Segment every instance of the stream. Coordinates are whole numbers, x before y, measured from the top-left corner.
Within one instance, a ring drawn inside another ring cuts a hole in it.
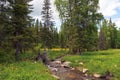
[[[47,65],[51,72],[53,77],[54,77],[59,80],[111,80],[111,78],[110,74],[107,74],[103,76],[99,76],[95,75],[97,76],[89,75],[87,74],[87,70],[85,71],[84,72],[74,68],[70,67],[70,62],[65,61],[67,62],[61,62],[61,61],[60,57],[59,59],[54,60],[56,61],[52,61],[48,64],[50,65]]]

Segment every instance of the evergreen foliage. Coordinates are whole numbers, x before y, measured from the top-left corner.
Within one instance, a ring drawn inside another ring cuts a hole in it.
[[[2,30],[0,30],[4,32],[0,34],[2,35],[4,39],[1,39],[1,43],[2,42],[5,44],[1,45],[1,47],[5,47],[2,45],[4,45],[10,48],[11,47],[15,49],[16,49],[15,56],[16,56],[16,60],[18,60],[18,54],[25,48],[27,48],[26,44],[27,45],[31,42],[27,41],[30,39],[29,31],[30,32],[28,25],[30,22],[31,21],[30,16],[27,15],[31,12],[30,7],[30,5],[28,4],[31,0],[6,0],[3,2],[1,2],[1,7],[3,7],[0,14],[2,20],[1,24],[2,22],[3,26],[0,26]],[[5,35],[7,37],[4,37]],[[4,33],[4,36],[3,35]]]
[[[60,18],[62,22],[61,28],[59,32],[58,32],[57,28],[54,27],[54,22],[53,22],[51,6],[50,0],[44,0],[42,11],[42,20],[33,20],[29,15],[32,11],[32,5],[28,4],[33,0],[1,0],[0,3],[0,49],[4,51],[5,51],[5,53],[13,51],[15,52],[15,59],[17,60],[20,58],[18,57],[20,53],[24,53],[31,48],[33,51],[35,46],[41,46],[38,48],[45,48],[43,49],[49,48],[49,49],[54,47],[69,48],[70,52],[71,53],[75,54],[77,53],[81,54],[81,51],[88,51],[103,50],[111,48],[120,48],[120,29],[117,29],[115,23],[113,23],[111,19],[109,20],[104,19],[103,15],[100,13],[98,13],[99,6],[98,5],[99,0],[55,0],[55,4],[57,9],[59,13]]]
[[[109,21],[104,19],[102,22],[102,24],[99,35],[99,49],[102,50],[108,49],[111,48],[117,48],[117,44],[118,46],[117,41],[118,40],[119,40],[117,36],[118,35],[120,35],[116,32],[118,32],[117,27],[116,29],[115,23],[112,22],[111,19]]]
[[[66,44],[69,48],[71,53],[75,53],[81,49],[84,50],[82,49],[92,50],[96,50],[97,48],[97,42],[98,38],[97,31],[98,30],[97,27],[98,22],[103,18],[102,14],[97,12],[98,8],[98,0],[93,1],[89,0],[81,0],[83,1],[75,0],[56,0],[55,3],[58,11],[59,11],[61,19],[63,20],[63,23],[62,28],[64,24],[64,28],[65,27],[62,32],[66,33],[65,34],[65,37],[67,41]],[[60,4],[63,3],[65,4]],[[84,46],[83,44],[84,42]]]

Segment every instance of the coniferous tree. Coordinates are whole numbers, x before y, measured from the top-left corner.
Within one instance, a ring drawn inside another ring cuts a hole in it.
[[[99,43],[99,49],[102,50],[112,48],[116,48],[117,46],[117,30],[114,23],[112,23],[111,18],[109,21],[104,19],[102,23],[102,24],[99,35],[99,41],[100,45]],[[101,47],[100,48],[100,46],[101,46]]]
[[[39,38],[40,26],[41,22],[40,24],[38,18],[35,23],[35,39],[37,40],[35,40],[38,46],[39,41],[40,42]]]
[[[119,48],[120,50],[120,29],[118,29],[117,32],[117,37],[116,44],[116,48]]]
[[[43,8],[41,9],[43,9],[42,14],[42,20],[44,21],[44,25],[43,26],[40,30],[40,39],[42,44],[45,50],[45,48],[51,48],[52,46],[53,38],[51,26],[54,26],[51,24],[53,24],[51,20],[52,18],[51,14],[52,16],[51,6],[50,8],[51,3],[50,5],[50,0],[44,0]]]
[[[30,21],[30,16],[27,15],[31,12],[30,7],[30,5],[28,3],[33,0],[9,0],[9,2],[12,8],[11,13],[12,14],[11,17],[11,23],[13,27],[13,31],[11,32],[13,32],[13,36],[11,38],[14,45],[15,51],[16,49],[15,55],[15,59],[18,60],[18,56],[20,51],[22,48],[24,44],[24,42],[28,41],[26,40],[30,38],[26,37],[28,35],[25,35],[28,30],[28,24],[29,24],[31,20]]]
[[[110,18],[108,25],[109,29],[110,36],[109,34],[110,40],[109,39],[110,48],[116,48],[116,44],[117,34],[117,30],[115,26],[115,23],[112,22]]]
[[[99,38],[98,42],[99,50],[106,50],[107,48],[107,36],[106,32],[107,26],[107,22],[108,21],[104,20],[103,20],[101,28],[100,26]]]
[[[50,2],[50,0],[44,0],[44,4],[42,10],[43,8],[42,15],[42,20],[43,20],[46,27],[49,28],[50,28],[50,27],[52,23],[51,18],[52,20],[52,13],[50,5],[51,5]]]
[[[80,0],[82,1],[76,0],[56,0],[55,4],[56,4],[58,12],[59,11],[61,19],[63,20],[63,24],[65,24],[64,26],[66,38],[67,40],[67,45],[70,49],[71,53],[75,53],[80,50],[79,49],[79,48],[82,49],[92,50],[96,50],[98,35],[97,34],[97,27],[98,21],[102,18],[104,17],[99,13],[97,12],[98,8],[98,0],[93,1],[89,0]],[[61,4],[61,2],[63,3],[65,4]],[[81,44],[85,43],[84,44],[84,45]]]
[[[1,0],[0,3],[0,37],[1,35],[0,40],[0,46],[2,49],[9,49],[10,50],[11,45],[10,41],[11,42],[9,38],[10,38],[11,34],[12,26],[10,24],[10,19],[11,13],[10,12],[11,8],[10,10],[10,5],[8,4],[8,0]],[[9,50],[5,50],[7,51]]]

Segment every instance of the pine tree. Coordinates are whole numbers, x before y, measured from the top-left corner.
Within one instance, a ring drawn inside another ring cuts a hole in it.
[[[45,26],[40,29],[40,38],[41,42],[43,45],[44,49],[47,48],[51,48],[52,47],[53,39],[52,31],[51,26],[54,26],[51,24],[53,24],[51,20],[52,18],[52,13],[50,5],[51,5],[50,2],[50,0],[44,0],[44,4],[42,10],[43,8],[42,15],[42,20],[44,21],[44,25],[42,26]]]
[[[20,51],[22,48],[23,42],[26,41],[27,37],[26,36],[28,35],[25,35],[28,29],[28,25],[30,22],[31,21],[29,16],[27,15],[31,12],[30,7],[30,5],[28,3],[33,0],[9,0],[10,6],[11,4],[12,9],[11,12],[12,10],[11,15],[12,13],[11,18],[11,25],[13,26],[13,30],[12,33],[13,31],[13,36],[11,38],[14,45],[15,51],[16,49],[15,56],[16,62],[18,60],[18,56]]]
[[[39,20],[37,19],[35,23],[35,39],[37,40],[35,40],[38,46],[39,41],[40,42],[39,38],[40,26]]]
[[[120,29],[118,29],[117,32],[117,37],[116,44],[116,48],[119,48],[120,50]]]
[[[103,20],[102,25],[100,29],[99,36],[98,45],[100,50],[104,50],[108,49],[107,42],[108,41],[107,38],[107,29],[106,31],[107,27],[107,21],[105,20]]]
[[[41,19],[43,20],[45,25],[46,25],[46,27],[50,28],[50,27],[52,23],[51,21],[52,17],[52,13],[50,5],[51,5],[50,2],[50,0],[44,0],[44,4],[42,10],[43,8],[42,15],[43,18]]]
[[[93,1],[89,0],[66,0],[68,1],[61,0],[63,1],[59,0],[56,0],[55,4],[56,4],[58,12],[59,11],[61,19],[63,20],[64,27],[65,27],[64,29],[67,41],[67,45],[70,49],[72,54],[73,53],[76,53],[76,51],[79,51],[79,47],[81,49],[93,50],[96,50],[98,36],[97,38],[97,27],[98,21],[102,18],[103,18],[102,14],[101,14],[97,12],[98,8],[98,0]],[[84,46],[83,44],[84,42]],[[64,4],[61,4],[62,3]]]
[[[109,45],[110,43],[110,48],[116,48],[116,44],[117,45],[116,43],[117,35],[117,30],[115,26],[115,23],[112,22],[110,18],[108,25],[110,34],[109,38],[110,36]]]
[[[0,3],[0,46],[2,49],[8,49],[12,46],[10,46],[10,42],[9,38],[11,34],[11,31],[9,30],[12,30],[11,27],[10,23],[9,25],[10,21],[10,16],[11,12],[10,14],[10,8],[9,4],[6,3],[9,1],[5,0],[1,0]],[[9,50],[5,50],[7,51]]]

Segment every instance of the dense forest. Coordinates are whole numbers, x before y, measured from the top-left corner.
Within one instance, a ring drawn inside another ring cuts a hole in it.
[[[42,10],[40,14],[40,18],[36,19],[30,15],[32,14],[34,6],[30,3],[34,0],[0,0],[0,80],[120,80],[120,72],[119,74],[120,68],[120,30],[118,26],[112,21],[112,18],[107,19],[103,14],[99,12],[100,7],[99,6],[99,0],[54,0],[54,4],[56,9],[59,13],[59,18],[61,21],[61,26],[54,26],[60,23],[55,23],[52,11],[51,4],[51,0],[43,0],[41,8]]]
[[[29,14],[33,11],[32,10],[33,6],[28,3],[33,0],[1,0],[0,3],[0,49],[4,50],[4,51],[8,52],[11,50],[15,50],[16,61],[17,59],[18,61],[18,55],[30,49],[32,49],[36,46],[41,45],[40,49],[41,48],[49,48],[49,49],[58,47],[65,48],[69,48],[71,54],[72,53],[81,53],[81,51],[88,51],[105,50],[111,48],[120,48],[120,31],[115,24],[115,22],[114,24],[110,18],[110,20],[106,20],[102,14],[98,12],[99,8],[98,4],[100,0],[92,0],[94,1],[88,0],[80,0],[82,1],[76,0],[55,0],[55,4],[57,9],[59,12],[60,19],[62,20],[62,24],[60,29],[58,33],[58,29],[54,27],[54,22],[52,22],[52,13],[49,0],[44,0],[43,10],[41,13],[42,19],[41,21],[33,19]]]

